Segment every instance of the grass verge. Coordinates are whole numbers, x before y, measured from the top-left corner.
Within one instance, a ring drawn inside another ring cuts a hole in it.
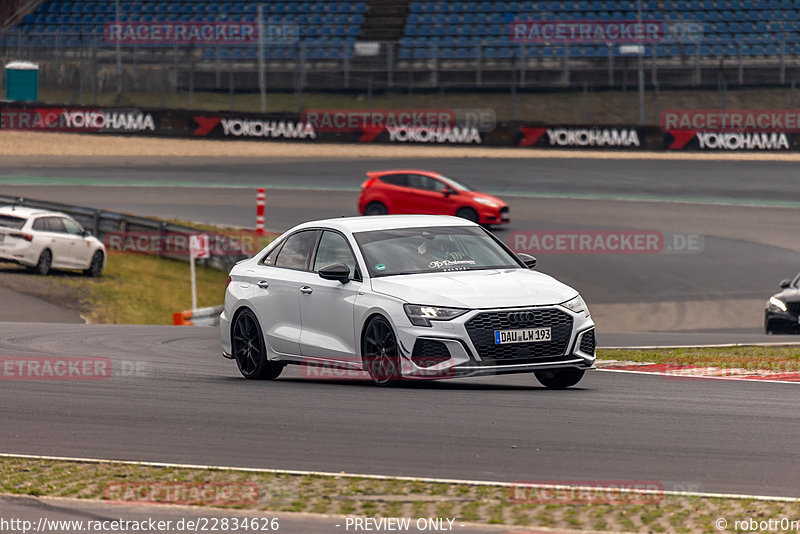
[[[450,517],[460,521],[561,529],[642,532],[713,532],[715,519],[722,516],[730,521],[751,517],[763,519],[798,516],[798,503],[752,498],[711,498],[677,495],[631,495],[595,490],[588,492],[558,492],[554,490],[520,490],[508,487],[474,484],[456,484],[389,479],[249,472],[245,471],[157,467],[112,462],[102,463],[1,457],[0,462],[0,493],[39,496],[53,496],[133,502],[183,504],[168,496],[180,495],[173,488],[220,484],[247,489],[248,498],[232,499],[223,504],[195,500],[193,504],[222,508],[389,517]],[[149,488],[169,488],[151,492]]]
[[[734,346],[730,347],[696,348],[634,350],[624,349],[598,349],[597,354],[599,360],[612,360],[636,362],[646,362],[660,364],[688,365],[731,368],[774,370],[783,372],[800,371],[800,347],[794,346]]]
[[[191,308],[191,290],[188,263],[151,256],[128,254],[110,254],[101,278],[88,278],[79,273],[67,272],[56,272],[46,277],[35,275],[17,266],[4,266],[0,272],[0,284],[13,290],[78,312],[92,323],[127,324],[172,324],[172,313]],[[198,307],[212,306],[223,303],[227,273],[199,266],[196,271]]]

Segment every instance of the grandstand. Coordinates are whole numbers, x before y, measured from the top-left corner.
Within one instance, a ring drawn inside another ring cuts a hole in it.
[[[800,51],[800,0],[554,0],[550,1],[404,0],[228,1],[183,0],[50,0],[41,2],[23,20],[0,36],[0,55],[5,50],[47,63],[56,49],[61,60],[88,48],[99,50],[99,57],[118,44],[109,38],[109,24],[152,25],[258,24],[259,8],[266,34],[261,51],[255,38],[245,42],[199,40],[178,42],[140,42],[138,50],[189,48],[181,51],[181,67],[188,59],[201,75],[196,83],[203,84],[203,70],[220,69],[220,60],[241,72],[261,57],[270,63],[271,81],[278,87],[294,87],[299,63],[310,82],[333,88],[365,84],[367,79],[390,87],[396,84],[506,86],[513,81],[545,86],[618,84],[633,50],[647,59],[647,69],[661,72],[661,81],[698,85],[701,69],[724,70],[741,84],[749,79],[784,83]],[[578,23],[600,27],[610,24],[651,24],[659,28],[657,40],[633,41],[635,48],[625,47],[625,38],[577,40],[558,38],[521,39],[513,31],[515,23],[539,24]],[[121,42],[127,63],[165,62],[161,54],[136,53],[132,42]],[[244,77],[240,83],[253,83]]]

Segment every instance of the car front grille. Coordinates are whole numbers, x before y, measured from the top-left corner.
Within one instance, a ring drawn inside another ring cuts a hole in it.
[[[786,303],[787,309],[788,312],[796,315],[800,315],[800,301],[796,302],[788,302]]]
[[[595,333],[594,329],[592,329],[582,334],[580,343],[579,347],[580,351],[586,354],[590,355],[594,355],[596,344],[595,337]]]
[[[523,310],[532,314],[531,319],[512,324],[508,318],[509,311],[480,313],[466,323],[467,332],[481,359],[485,361],[494,361],[497,365],[523,363],[532,363],[536,361],[564,355],[572,332],[573,318],[566,312],[553,308]],[[551,341],[498,345],[494,344],[494,331],[502,330],[551,327]]]

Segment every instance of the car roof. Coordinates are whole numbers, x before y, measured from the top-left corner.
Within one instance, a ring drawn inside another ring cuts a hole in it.
[[[443,175],[438,172],[434,171],[417,169],[388,169],[386,170],[382,170],[368,171],[365,173],[369,176],[379,176],[387,174],[413,173],[417,174],[421,174],[433,177],[439,177]]]
[[[306,228],[326,227],[348,233],[353,233],[366,231],[439,226],[478,226],[477,224],[459,217],[439,215],[378,215],[374,216],[360,216],[336,218],[312,221],[297,226],[291,230]]]
[[[67,216],[66,214],[59,212],[52,211],[22,206],[0,206],[0,214],[28,218],[41,215],[50,215]]]

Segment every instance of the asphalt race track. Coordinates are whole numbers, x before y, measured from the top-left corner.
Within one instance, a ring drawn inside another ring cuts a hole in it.
[[[540,269],[579,289],[589,303],[602,332],[648,332],[734,331],[759,336],[763,331],[763,306],[780,281],[800,271],[797,209],[800,205],[800,182],[796,178],[797,163],[786,162],[521,159],[354,160],[303,160],[165,159],[127,158],[122,162],[108,158],[37,160],[11,158],[0,174],[0,192],[139,214],[252,227],[254,223],[254,186],[267,186],[267,227],[279,232],[306,220],[356,214],[357,191],[367,169],[399,167],[432,168],[462,180],[475,188],[504,195],[511,207],[512,224],[496,233],[512,245],[517,233],[566,230],[653,231],[664,234],[664,249],[656,254],[537,254]],[[698,236],[699,246],[689,248],[685,236]]]
[[[303,377],[296,367],[272,383],[242,380],[233,362],[220,357],[216,329],[139,326],[0,324],[0,353],[6,356],[109,357],[113,376],[105,380],[3,381],[0,451],[12,453],[254,467],[505,481],[565,481],[658,480],[668,490],[761,494],[800,497],[794,466],[800,462],[800,412],[793,408],[800,402],[800,385],[669,378],[597,371],[588,374],[577,388],[555,392],[540,387],[530,375],[433,382],[416,382],[392,389],[377,388],[362,379],[320,381]]]
[[[666,378],[599,371],[588,374],[579,387],[563,391],[546,391],[529,375],[408,384],[387,391],[362,380],[323,381],[304,378],[298,368],[289,369],[275,382],[249,382],[240,378],[234,362],[221,358],[217,331],[209,328],[0,323],[0,356],[102,357],[111,360],[114,376],[102,381],[2,381],[0,451],[10,453],[505,481],[574,481],[659,480],[665,489],[800,497],[794,466],[798,463],[800,385]],[[598,322],[599,342],[604,346],[796,341],[762,334],[763,304],[780,281],[800,271],[797,209],[800,205],[797,163],[766,162],[528,159],[310,161],[95,159],[8,159],[0,172],[0,192],[146,215],[246,226],[254,225],[254,186],[267,186],[267,227],[280,232],[304,220],[355,214],[358,187],[368,169],[404,167],[437,169],[480,189],[501,194],[511,204],[512,224],[496,234],[509,241],[515,233],[548,230],[644,230],[701,237],[702,246],[692,250],[667,249],[655,254],[537,254],[540,269],[580,289]]]

